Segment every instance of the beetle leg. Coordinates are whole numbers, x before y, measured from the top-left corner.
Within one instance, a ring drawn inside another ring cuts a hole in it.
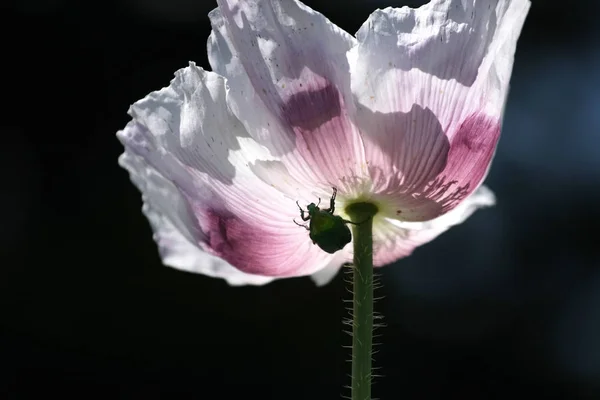
[[[362,221],[357,223],[347,220],[343,220],[344,223],[347,223],[355,225],[359,225],[369,220],[370,217]]]
[[[297,204],[300,211],[302,220],[304,221],[308,221],[310,218],[310,216],[306,216],[305,218],[305,210],[302,209],[299,204],[297,200],[296,203]]]
[[[337,189],[336,187],[332,187],[333,191],[333,194],[330,200],[330,204],[329,213],[333,214],[335,210],[335,202],[337,194]]]
[[[307,230],[311,230],[310,229],[307,225],[303,224],[300,224],[295,221],[295,219],[292,221],[297,225],[303,227]]]
[[[335,210],[335,201],[337,193],[337,189],[336,187],[332,187],[333,191],[333,194],[330,200],[330,208],[323,211],[329,212],[327,213],[333,214]]]

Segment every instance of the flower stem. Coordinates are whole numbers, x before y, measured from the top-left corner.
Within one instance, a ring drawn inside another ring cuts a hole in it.
[[[369,203],[355,203],[348,206],[345,210],[354,224],[352,224],[354,253],[353,274],[353,310],[352,357],[351,400],[371,400],[371,386],[373,318],[373,239],[372,235],[373,217],[378,211],[376,205]]]

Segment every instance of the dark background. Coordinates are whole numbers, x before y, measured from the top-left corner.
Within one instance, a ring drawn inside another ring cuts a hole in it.
[[[168,84],[174,72],[192,60],[208,69],[205,43],[210,31],[207,14],[214,6],[212,1],[195,0],[49,1],[3,1],[1,16],[2,56],[1,180],[0,255],[0,398],[17,399],[56,395],[81,398],[164,399],[190,398],[335,399],[348,392],[347,334],[342,333],[343,298],[349,299],[341,274],[325,288],[316,288],[308,278],[277,281],[264,287],[232,288],[222,281],[162,267],[146,219],[140,214],[141,197],[116,161],[122,149],[114,134],[128,122],[127,109],[132,102]],[[487,184],[497,193],[498,206],[480,212],[396,265],[380,269],[383,299],[375,306],[386,318],[375,363],[384,377],[375,381],[374,396],[383,399],[504,399],[509,398],[600,399],[600,250],[596,234],[600,227],[600,54],[599,1],[534,0],[518,48],[502,138]],[[391,4],[377,0],[308,0],[307,3],[353,34],[373,9]]]

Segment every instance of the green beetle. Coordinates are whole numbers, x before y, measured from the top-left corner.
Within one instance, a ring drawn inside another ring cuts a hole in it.
[[[346,246],[351,240],[351,233],[347,223],[353,223],[333,214],[335,210],[335,201],[337,192],[337,188],[333,187],[333,194],[330,200],[330,208],[326,209],[319,209],[320,199],[318,204],[311,203],[307,206],[307,210],[303,210],[300,205],[296,202],[300,210],[302,221],[310,221],[310,226],[300,224],[294,220],[294,223],[309,230],[309,236],[313,242],[326,252],[332,254]]]

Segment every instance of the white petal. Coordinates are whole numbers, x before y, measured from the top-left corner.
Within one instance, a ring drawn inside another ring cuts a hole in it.
[[[332,256],[323,252],[311,242],[306,231],[293,223],[299,212],[294,199],[287,197],[272,185],[265,184],[252,170],[252,162],[273,160],[267,150],[247,135],[243,127],[226,106],[224,79],[216,74],[203,71],[192,64],[187,68],[179,71],[169,87],[153,93],[130,108],[135,119],[117,134],[127,149],[121,163],[131,173],[151,210],[166,219],[193,245],[225,260],[234,267],[248,274],[277,277],[308,276],[328,264]]]
[[[171,225],[175,227],[180,233],[184,237],[191,242],[195,242],[199,237],[203,237],[203,233],[199,226],[193,213],[189,206],[184,200],[175,186],[159,172],[148,164],[144,158],[136,155],[126,150],[119,158],[119,165],[127,170],[133,183],[142,192],[144,204],[155,210],[160,210],[164,217],[169,220]]]
[[[431,109],[438,118],[444,130],[483,107],[489,115],[500,116],[504,105],[513,63],[517,40],[530,5],[529,0],[435,0],[417,9],[405,7],[399,9],[391,8],[375,11],[357,32],[359,44],[351,53],[352,89],[361,105],[373,111],[385,112],[408,111],[415,105]]]
[[[147,128],[140,130],[124,130],[118,133],[119,139],[137,154],[145,156],[154,151],[160,151],[160,156],[167,155],[174,157],[181,163],[183,168],[171,164],[173,174],[191,170],[205,174],[228,185],[239,170],[248,168],[248,163],[258,159],[270,159],[268,152],[253,141],[238,120],[231,114],[226,105],[226,91],[224,78],[212,72],[205,71],[191,63],[189,67],[177,71],[171,85],[150,94],[132,106],[130,112],[136,122]],[[239,151],[242,146],[252,148]],[[127,136],[135,133],[137,137]]]
[[[499,136],[502,117],[518,37],[530,4],[529,0],[435,0],[417,9],[404,8],[375,11],[357,33],[359,44],[349,52],[352,76],[352,89],[358,102],[356,122],[363,133],[366,154],[371,170],[376,171],[376,186],[389,188],[388,192],[395,198],[397,211],[404,220],[423,221],[434,218],[454,208],[481,184],[491,163]]]
[[[363,164],[362,142],[359,134],[348,117],[348,107],[353,108],[348,62],[345,54],[355,43],[355,39],[331,23],[323,16],[297,1],[251,0],[247,1],[221,0],[217,9],[210,13],[213,30],[208,43],[209,59],[213,69],[227,78],[229,86],[228,101],[235,115],[241,120],[252,137],[265,146],[284,162],[290,174],[297,180],[312,185],[337,186],[342,177],[356,175],[357,166]]]

